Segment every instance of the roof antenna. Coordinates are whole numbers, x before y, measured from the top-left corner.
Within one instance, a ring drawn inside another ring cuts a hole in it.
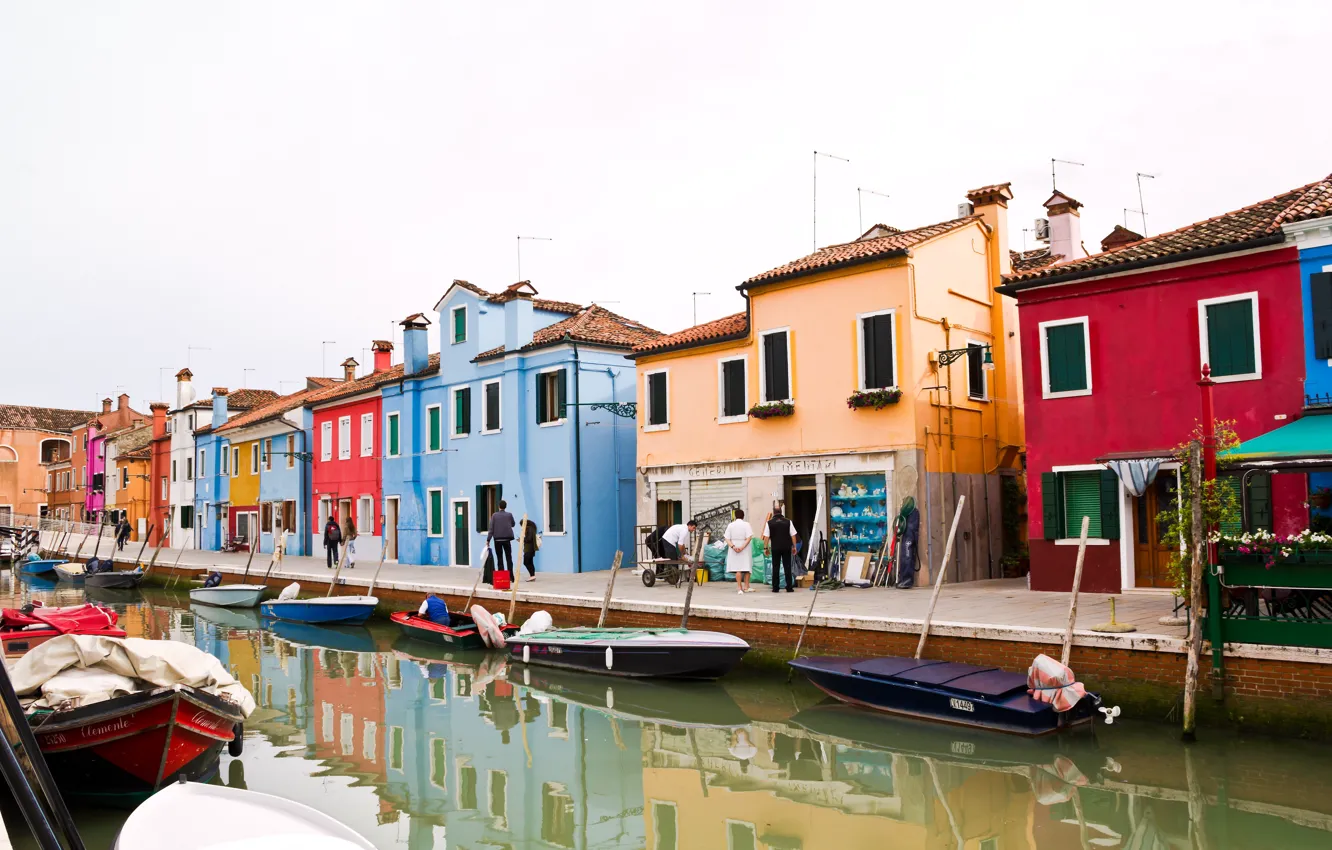
[[[553,241],[553,238],[547,237],[527,236],[519,235],[516,237],[517,243],[517,261],[518,283],[523,280],[521,269],[521,242],[524,240],[547,241]]]
[[[814,150],[813,155],[813,233],[812,239],[815,251],[818,251],[817,244],[817,166],[818,158],[821,156],[847,163],[851,162],[850,160],[839,156]]]
[[[865,231],[863,224],[863,212],[862,195],[866,193],[879,196],[886,199],[890,197],[888,194],[869,189],[857,188],[858,198],[858,215],[859,231],[862,235]]]
[[[1057,191],[1056,168],[1056,163],[1060,163],[1078,166],[1085,167],[1085,163],[1053,158],[1052,156],[1051,161],[1052,191]]]
[[[1143,236],[1148,236],[1147,225],[1147,216],[1143,199],[1141,179],[1145,177],[1151,179],[1155,179],[1157,175],[1140,172],[1136,172],[1136,177],[1140,206],[1138,211],[1141,215],[1143,223]]]

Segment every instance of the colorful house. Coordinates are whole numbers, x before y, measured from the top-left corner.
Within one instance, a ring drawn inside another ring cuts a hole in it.
[[[595,305],[588,307],[542,299],[527,280],[493,294],[465,281],[454,281],[434,308],[442,319],[439,374],[384,386],[383,412],[388,434],[401,436],[397,451],[389,438],[384,465],[386,515],[398,518],[396,547],[399,562],[480,566],[489,517],[503,499],[515,517],[527,516],[541,528],[544,543],[536,564],[541,571],[570,572],[609,568],[616,549],[632,553],[634,425],[629,415],[634,396],[632,363],[626,358],[633,346],[659,337],[658,332]],[[408,374],[424,366],[422,342],[428,323],[420,314],[405,321]]]
[[[0,523],[6,523],[17,517],[44,517],[48,515],[52,495],[55,491],[55,464],[63,463],[59,472],[68,471],[73,429],[97,415],[92,411],[69,410],[20,405],[0,405]]]
[[[84,495],[84,515],[89,522],[100,523],[107,519],[104,515],[106,508],[107,434],[130,426],[134,420],[142,420],[143,416],[130,408],[128,394],[120,394],[116,409],[112,411],[110,398],[102,400],[102,412],[88,423],[83,433],[86,464],[82,482]]]
[[[1011,307],[991,294],[1011,265],[1007,236],[1008,183],[971,191],[959,218],[906,231],[879,224],[852,242],[830,246],[751,278],[737,287],[747,303],[745,311],[635,347],[639,386],[637,466],[642,472],[638,522],[654,526],[693,516],[716,537],[729,521],[732,509],[744,508],[757,526],[779,501],[807,539],[821,506],[820,528],[831,530],[845,550],[880,553],[891,519],[909,496],[921,509],[922,571],[940,551],[960,495],[967,495],[949,580],[999,577],[1006,542],[1003,538],[1001,475],[1017,475],[1023,443],[1017,356],[1007,331],[1017,326]]]
[[[150,519],[151,438],[153,429],[137,417],[129,427],[108,434],[106,446],[106,509],[109,514],[108,522],[113,524],[124,518],[130,524],[132,532],[131,540],[144,541]]]
[[[1312,315],[1302,312],[1301,285],[1313,282],[1302,270],[1300,253],[1283,230],[1327,215],[1330,181],[1324,180],[1180,229],[1136,241],[1117,240],[1101,253],[1012,274],[999,291],[1015,298],[1020,312],[1028,451],[1028,501],[1032,589],[1067,590],[1070,586],[1082,516],[1090,516],[1091,536],[1082,588],[1099,592],[1174,585],[1157,517],[1173,505],[1179,470],[1170,459],[1174,448],[1190,439],[1201,417],[1198,381],[1204,363],[1211,368],[1217,419],[1230,420],[1242,441],[1270,431],[1298,416],[1304,404],[1306,369],[1315,383],[1326,375],[1326,365],[1313,363],[1305,349],[1306,333],[1313,337]],[[1305,475],[1248,475],[1241,500],[1250,525],[1286,534],[1304,528],[1309,521]],[[1151,479],[1141,489],[1133,483],[1134,472]]]

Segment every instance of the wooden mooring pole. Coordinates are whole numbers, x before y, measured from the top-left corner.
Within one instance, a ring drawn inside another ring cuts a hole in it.
[[[1071,593],[1069,613],[1061,651],[1061,663],[1067,667],[1070,658],[1074,627],[1076,621],[1078,597],[1084,564],[1090,520],[1089,516],[1083,516],[1079,544]]]
[[[693,562],[690,569],[689,582],[686,593],[680,628],[687,629],[694,587],[697,582],[697,572],[703,562],[702,556],[709,538],[708,532],[703,532],[693,554]]]
[[[610,575],[607,587],[604,595],[599,617],[597,624],[597,628],[604,627],[615,581],[622,561],[623,555],[622,551],[617,550],[610,571]]]
[[[1189,623],[1189,633],[1184,700],[1182,738],[1190,742],[1196,740],[1196,693],[1198,682],[1202,649],[1202,631],[1201,627],[1203,570],[1207,568],[1205,561],[1208,549],[1204,535],[1202,505],[1202,468],[1201,446],[1196,440],[1190,444],[1191,528],[1190,554]],[[1219,612],[1212,612],[1213,616],[1219,616]]]
[[[959,497],[941,561],[939,571],[923,623],[920,637],[914,658],[918,659],[922,658],[933,615],[942,587],[946,580],[947,566],[951,554],[958,525],[966,497],[963,495]]]

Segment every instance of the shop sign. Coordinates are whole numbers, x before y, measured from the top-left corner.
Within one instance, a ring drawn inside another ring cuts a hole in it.
[[[739,463],[723,463],[717,464],[690,466],[685,468],[686,475],[692,479],[733,478],[742,476],[743,465]]]

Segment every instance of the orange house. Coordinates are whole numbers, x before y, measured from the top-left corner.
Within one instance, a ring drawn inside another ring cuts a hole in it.
[[[1015,309],[993,291],[1010,267],[1007,233],[1007,183],[971,191],[957,218],[907,231],[879,224],[852,242],[834,245],[760,274],[739,285],[745,311],[636,347],[639,392],[639,522],[656,525],[696,516],[715,534],[729,521],[730,509],[743,506],[756,529],[778,501],[806,538],[816,520],[846,550],[880,554],[904,499],[911,496],[921,511],[921,581],[941,551],[959,496],[968,496],[959,525],[950,581],[1000,577],[1004,550],[1020,542],[1003,540],[1003,475],[1017,476],[1023,444]]]
[[[24,521],[27,517],[46,517],[50,489],[54,489],[54,480],[47,475],[49,466],[69,459],[73,440],[72,429],[94,417],[94,411],[67,410],[18,405],[0,405],[0,524],[8,524],[11,520]]]

